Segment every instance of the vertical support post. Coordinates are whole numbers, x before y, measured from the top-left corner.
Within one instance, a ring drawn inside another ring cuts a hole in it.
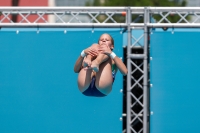
[[[131,102],[132,104],[131,97],[131,69],[132,71],[131,66],[131,60],[130,56],[131,52],[131,28],[130,23],[131,25],[131,18],[132,20],[131,15],[132,17],[131,13],[131,9],[129,6],[127,9],[127,33],[128,31],[127,36],[127,40],[128,38],[127,43],[128,41],[127,48],[127,67],[128,71],[127,80],[127,132],[125,133],[131,133]]]
[[[143,112],[144,110],[143,115],[143,133],[147,133],[149,132],[148,129],[148,112],[149,114],[148,105],[148,89],[147,91],[148,87],[148,36],[149,36],[147,24],[149,23],[149,11],[147,7],[145,7],[144,16],[144,55],[143,64],[144,62],[143,69],[144,73],[143,86]]]

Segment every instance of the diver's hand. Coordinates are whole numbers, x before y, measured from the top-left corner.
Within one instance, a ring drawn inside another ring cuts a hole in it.
[[[105,54],[109,56],[112,52],[111,48],[109,46],[105,45],[101,45],[99,48],[99,52],[103,54]]]

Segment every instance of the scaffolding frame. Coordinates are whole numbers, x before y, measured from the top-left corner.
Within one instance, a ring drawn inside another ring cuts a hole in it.
[[[149,133],[149,121],[150,117],[149,102],[149,90],[151,87],[149,79],[149,65],[148,61],[152,59],[148,56],[149,39],[149,35],[153,27],[154,28],[164,28],[168,27],[175,28],[181,27],[194,28],[200,28],[200,8],[196,7],[128,7],[0,7],[0,27],[13,27],[11,28],[20,27],[35,27],[39,28],[46,27],[51,27],[60,28],[58,27],[73,28],[80,27],[84,28],[88,27],[95,28],[107,28],[105,27],[115,28],[117,27],[126,29],[128,34],[127,39],[127,65],[128,71],[126,89],[126,106],[127,108],[123,115],[126,121],[126,128],[121,132],[132,133]],[[145,32],[138,38],[134,37],[131,31],[135,29],[141,29]],[[16,23],[12,19],[12,15],[18,15],[20,19]],[[142,49],[142,52],[138,54],[133,52],[132,53],[133,49]],[[88,21],[84,22],[79,18],[86,16]],[[30,16],[34,16],[37,18],[31,22],[29,19]],[[55,22],[49,22],[48,18],[54,18]],[[139,44],[139,42],[142,38],[144,40],[144,44]],[[135,91],[139,90],[139,91],[143,93],[136,94]],[[176,16],[176,21],[170,19]],[[139,127],[136,125],[140,125]]]

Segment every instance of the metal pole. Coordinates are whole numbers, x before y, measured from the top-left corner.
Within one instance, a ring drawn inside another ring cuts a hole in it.
[[[170,27],[185,28],[199,28],[200,27],[200,23],[150,23],[146,25],[149,27],[155,28],[159,27],[158,28],[166,27]]]
[[[39,27],[57,27],[55,28],[64,27],[78,27],[82,28],[93,27],[102,28],[100,27],[106,28],[104,27],[117,28],[125,28],[128,26],[124,23],[0,23],[0,27]],[[186,23],[180,24],[170,23],[166,23],[160,24],[162,23],[157,23],[153,24],[149,23],[145,25],[143,24],[132,24],[129,26],[136,28],[134,29],[138,28],[136,27],[141,28],[145,26],[152,28],[161,27],[159,28],[166,27],[170,27],[191,28],[198,28],[200,27],[200,23]]]
[[[184,11],[182,12],[189,11],[187,12],[192,11],[199,11],[200,9],[199,7],[149,7],[148,9],[152,11],[150,12],[159,11],[157,12],[162,11],[173,11],[171,12],[176,11]]]
[[[127,49],[127,67],[128,71],[127,80],[127,133],[131,133],[131,58],[129,56],[131,53],[131,25],[130,27],[131,21],[131,11],[129,6],[127,9],[127,33],[128,31],[127,38],[128,39],[127,42],[128,42]]]
[[[122,11],[126,10],[126,7],[85,7],[81,6],[77,7],[79,6],[75,7],[76,6],[72,7],[67,6],[69,7],[60,6],[62,7],[36,7],[32,6],[28,7],[28,6],[26,7],[0,7],[0,11],[14,11],[18,10],[19,12],[19,10],[26,11],[47,11],[51,10],[56,11],[68,10],[73,11],[98,11],[102,10],[100,11],[111,11],[115,10],[118,11]],[[144,9],[142,7],[138,7],[135,9],[142,10]]]
[[[125,28],[127,27],[125,23],[120,23],[122,24],[118,23],[0,23],[0,26],[3,27],[53,27],[57,28],[62,27],[66,27],[70,28],[77,27],[83,28],[92,27],[102,28],[103,26],[103,28],[107,27],[114,28]]]
[[[149,23],[149,14],[148,10],[149,11],[147,7],[145,8],[144,17],[144,26],[145,24],[144,29],[144,54],[145,56],[143,60],[144,65],[143,66],[144,75],[143,84],[143,112],[144,110],[143,115],[143,133],[147,133],[149,132],[148,129],[148,90],[147,92],[148,86],[148,60],[147,62],[148,56],[148,30],[147,23]]]

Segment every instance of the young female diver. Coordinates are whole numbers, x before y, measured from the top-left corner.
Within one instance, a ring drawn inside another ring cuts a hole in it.
[[[114,81],[116,73],[118,69],[125,76],[128,72],[126,67],[120,58],[116,56],[116,54],[112,51],[114,47],[114,41],[112,37],[108,34],[102,34],[99,39],[98,44],[94,44],[88,48],[84,49],[81,53],[76,62],[74,68],[74,72],[79,73],[78,78],[78,85],[79,89],[84,95],[88,96],[92,96],[101,97],[106,96],[110,93],[112,89],[112,85]]]

